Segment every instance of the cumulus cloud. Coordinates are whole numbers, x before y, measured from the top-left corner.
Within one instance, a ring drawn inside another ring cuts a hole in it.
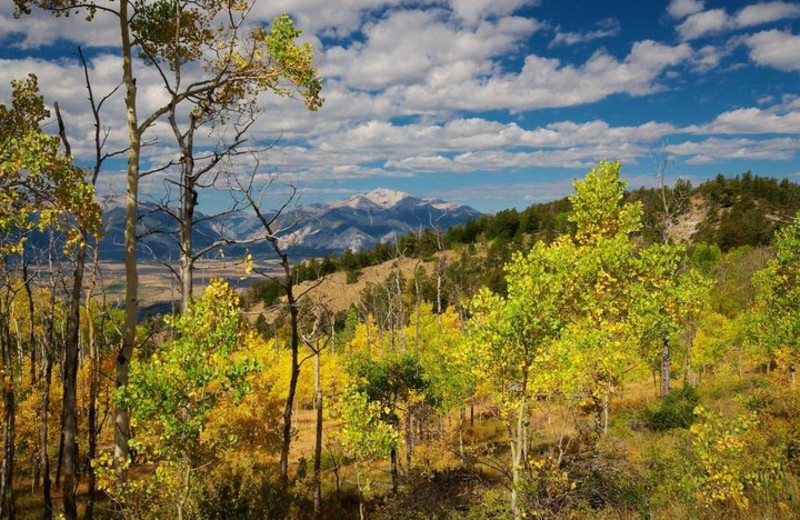
[[[734,46],[730,45],[717,46],[715,45],[707,45],[698,49],[692,58],[692,70],[699,73],[703,73],[718,67],[722,60],[732,53]]]
[[[536,6],[540,0],[421,0],[417,1],[405,0],[338,0],[334,2],[327,0],[273,0],[269,2],[255,2],[254,13],[259,20],[270,20],[282,13],[289,13],[297,19],[299,26],[315,34],[338,38],[347,38],[362,29],[362,25],[369,19],[382,17],[388,12],[432,7],[446,10],[451,13],[458,22],[467,26],[474,26],[485,20],[509,16],[524,6]]]
[[[670,16],[677,19],[681,19],[685,17],[699,12],[704,9],[704,2],[697,0],[672,0],[667,7],[667,11]]]
[[[768,109],[750,108],[737,109],[720,114],[708,125],[692,127],[689,130],[695,133],[722,134],[800,134],[800,111],[796,110],[784,112],[779,105]]]
[[[450,0],[451,9],[458,18],[469,25],[475,25],[488,18],[495,17],[504,17],[512,14],[525,5],[531,6],[539,4],[539,0]]]
[[[688,40],[695,39],[708,34],[720,32],[730,28],[731,20],[724,9],[714,9],[693,14],[677,27],[678,32],[683,40]]]
[[[750,58],[759,65],[772,67],[786,71],[800,71],[800,35],[795,35],[791,33],[773,29],[768,31],[763,31],[743,38],[743,42],[749,49]]]
[[[59,40],[69,41],[84,48],[111,47],[119,45],[119,20],[100,11],[92,22],[86,21],[85,16],[80,14],[56,19],[53,15],[34,7],[29,15],[23,15],[18,19],[14,17],[14,2],[1,2],[0,7],[0,40],[14,41],[13,45],[17,48],[24,49],[32,49],[53,44]],[[102,0],[98,4],[104,4]]]
[[[512,52],[519,47],[521,39],[529,36],[539,28],[539,23],[532,19],[513,17],[504,17],[494,21],[485,21],[472,28],[466,29],[457,25],[441,10],[413,10],[395,12],[382,19],[367,23],[362,30],[365,37],[365,43],[351,42],[346,46],[335,46],[326,50],[323,60],[323,73],[328,77],[345,78],[349,85],[357,88],[370,89],[416,84],[424,81],[443,82],[459,81],[490,73],[493,66],[492,57]]]
[[[691,40],[718,33],[746,28],[787,19],[800,17],[800,4],[780,1],[773,1],[746,6],[732,15],[722,8],[696,12],[692,14],[676,27],[680,36],[684,41]]]
[[[755,26],[784,19],[800,17],[800,4],[776,1],[747,6],[737,12],[734,18],[734,24],[737,28]]]
[[[679,156],[691,156],[685,163],[690,164],[708,164],[720,160],[740,159],[745,160],[784,160],[794,158],[800,146],[800,139],[789,138],[753,139],[748,138],[726,139],[713,137],[700,141],[684,141],[683,143],[667,146],[666,151],[671,154]]]
[[[627,94],[633,96],[641,96],[661,90],[658,80],[667,69],[688,59],[691,55],[691,48],[687,45],[670,46],[647,40],[635,43],[627,57],[620,61],[603,51],[598,51],[582,65],[563,64],[560,60],[533,55],[526,56],[522,69],[518,72],[499,73],[487,78],[479,77],[470,80],[439,85],[415,84],[402,91],[404,105],[423,112],[436,109],[461,110],[493,110],[497,109],[524,110],[572,106],[595,102],[615,94]]]

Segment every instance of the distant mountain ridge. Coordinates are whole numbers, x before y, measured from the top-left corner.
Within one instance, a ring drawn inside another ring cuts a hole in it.
[[[386,189],[376,189],[371,191],[328,203],[317,203],[288,209],[276,220],[277,227],[288,229],[281,237],[281,243],[292,256],[293,261],[332,254],[342,254],[347,248],[355,252],[365,248],[373,248],[378,242],[392,241],[406,233],[429,227],[445,229],[480,217],[481,213],[470,207],[438,199],[416,197],[404,192]],[[176,220],[156,207],[143,204],[140,209],[139,240],[140,259],[157,258],[162,261],[175,261],[179,255],[175,238],[178,228]],[[251,212],[245,211],[216,219],[207,219],[206,215],[196,211],[193,244],[195,250],[206,248],[221,238],[249,240],[263,236],[263,227]],[[124,207],[115,206],[105,211],[103,219],[106,236],[101,244],[101,259],[113,262],[123,261]],[[236,245],[225,249],[227,255],[237,255],[248,251],[259,259],[274,256],[269,244],[256,242],[246,246]]]

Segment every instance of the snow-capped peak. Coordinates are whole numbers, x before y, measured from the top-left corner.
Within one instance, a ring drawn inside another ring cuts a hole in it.
[[[394,190],[378,188],[380,189],[375,189],[365,194],[364,197],[376,204],[387,209],[395,206],[404,199],[410,196],[409,194]]]

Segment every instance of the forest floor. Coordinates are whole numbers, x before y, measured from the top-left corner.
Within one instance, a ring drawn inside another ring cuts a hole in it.
[[[700,510],[686,500],[686,496],[663,490],[659,471],[685,456],[691,434],[683,427],[655,433],[643,425],[643,411],[658,404],[658,382],[646,376],[625,385],[611,401],[608,430],[592,453],[580,439],[594,424],[594,416],[589,409],[566,405],[558,399],[537,399],[532,405],[528,434],[531,460],[545,460],[563,455],[569,463],[564,471],[577,488],[549,489],[538,500],[554,510],[538,518],[706,519],[743,520],[758,518],[780,520],[800,518],[800,477],[789,464],[779,494],[755,499],[747,508],[737,507]],[[415,450],[411,469],[405,466],[405,446],[400,446],[400,491],[393,495],[388,460],[368,463],[371,490],[365,496],[370,520],[475,519],[505,519],[508,503],[508,429],[496,416],[496,409],[487,403],[477,403],[473,408],[455,412],[428,426]],[[717,374],[704,374],[696,385],[702,406],[730,419],[748,413],[747,404],[759,400],[776,409],[777,419],[764,427],[767,445],[773,442],[770,426],[777,432],[797,425],[797,417],[780,417],[776,401],[789,384],[783,374],[764,374],[763,367],[747,366],[740,371],[733,361],[719,369]],[[323,458],[324,519],[358,519],[358,493],[355,467],[342,459],[335,461],[336,453],[326,437]],[[298,431],[290,453],[291,473],[310,475],[314,451],[315,414],[307,402],[299,402],[294,424]],[[593,511],[560,515],[555,497],[560,493],[573,498],[588,485],[599,486],[599,492],[628,493],[633,497],[609,498],[607,503],[592,504]],[[15,484],[18,519],[29,520],[42,518],[41,494],[32,492],[30,473],[18,473]],[[311,496],[309,478],[298,483],[295,492],[306,500]],[[585,475],[620,476],[622,482],[593,482]],[[108,502],[101,498],[96,507],[97,518],[108,517]],[[82,478],[78,490],[81,509],[86,499],[86,478]],[[338,430],[334,419],[326,418],[325,432]],[[60,489],[53,487],[55,509],[60,510]],[[674,380],[673,389],[677,391],[683,384]],[[586,461],[595,466],[587,473]],[[795,393],[792,402],[800,402]],[[636,507],[625,501],[634,500]]]

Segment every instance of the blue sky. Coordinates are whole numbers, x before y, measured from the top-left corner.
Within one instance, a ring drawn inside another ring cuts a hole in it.
[[[327,201],[380,187],[451,200],[488,212],[555,198],[570,192],[571,184],[601,158],[623,160],[623,174],[633,187],[654,184],[660,163],[668,159],[667,177],[687,177],[696,182],[720,174],[733,175],[750,170],[755,174],[800,179],[800,2],[760,2],[704,0],[643,1],[405,0],[258,0],[251,14],[253,23],[266,22],[282,12],[291,13],[314,48],[325,83],[326,104],[316,113],[307,113],[300,101],[263,96],[264,113],[253,128],[252,141],[278,143],[260,156],[261,173],[298,186],[304,203]],[[75,152],[86,161],[91,156],[91,123],[75,47],[80,44],[88,53],[95,89],[109,91],[120,81],[115,22],[100,15],[90,25],[79,16],[56,20],[41,12],[15,21],[9,1],[0,6],[0,102],[8,99],[10,80],[30,72],[38,73],[47,102],[58,101],[65,110]],[[110,146],[125,146],[124,113],[118,94],[104,113]],[[144,162],[155,165],[174,155],[162,126],[154,128]],[[140,70],[139,86],[143,111],[164,97],[150,71]],[[121,196],[121,164],[112,162],[101,180],[102,192]],[[142,183],[143,196],[159,197],[163,184],[154,177]],[[209,194],[202,199],[222,204],[222,195]]]

